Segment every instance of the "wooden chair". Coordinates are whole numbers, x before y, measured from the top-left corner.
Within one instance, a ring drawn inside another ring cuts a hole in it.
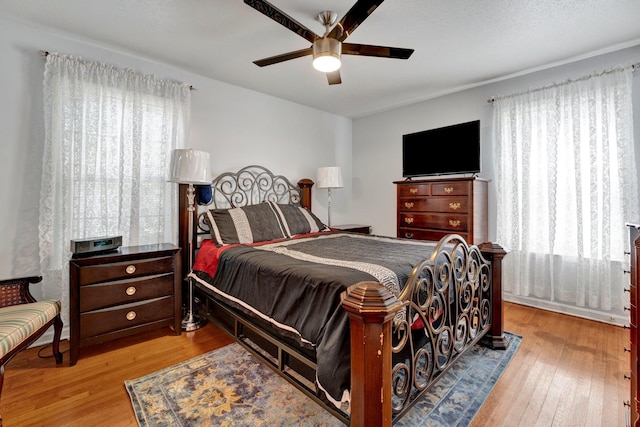
[[[53,355],[57,364],[62,364],[62,354],[59,350],[60,339],[63,323],[60,316],[61,306],[60,301],[52,300],[37,302],[29,290],[29,284],[41,282],[42,276],[3,280],[0,280],[0,395],[3,387],[5,365],[19,352],[35,342],[52,325],[54,326]],[[0,427],[3,421],[0,416]]]

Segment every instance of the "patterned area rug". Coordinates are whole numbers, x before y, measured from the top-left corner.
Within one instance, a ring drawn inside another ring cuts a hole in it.
[[[234,343],[198,357],[140,378],[125,382],[138,422],[142,427],[179,426],[343,426],[342,423],[254,357],[238,344]],[[465,426],[469,424],[487,397],[519,346],[521,341],[519,336],[507,333],[509,347],[506,351],[492,350],[477,345],[465,354],[445,375],[433,390],[426,394],[396,425],[401,426]]]

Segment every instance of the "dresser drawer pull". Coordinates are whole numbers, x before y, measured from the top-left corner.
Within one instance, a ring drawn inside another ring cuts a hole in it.
[[[460,209],[461,205],[461,203],[457,202],[455,203],[451,202],[453,203],[449,203],[449,206],[452,210],[456,210]]]
[[[405,238],[413,238],[413,233],[409,232],[406,232],[405,234]]]
[[[127,274],[134,274],[136,270],[136,267],[133,265],[128,265],[125,270]]]
[[[449,225],[453,227],[458,227],[461,223],[461,221],[459,220],[451,220],[450,218],[449,223]]]
[[[418,189],[416,188],[410,188],[409,191],[411,194],[416,194],[418,193]]]
[[[454,188],[452,187],[445,187],[444,190],[444,192],[448,194],[453,192],[454,190]]]
[[[126,315],[126,319],[130,321],[134,320],[136,317],[136,312],[134,311],[129,311]]]
[[[405,202],[405,207],[408,209],[412,209],[414,207],[414,203],[412,202]]]
[[[126,292],[127,295],[131,296],[135,294],[137,290],[135,287],[131,286],[132,287],[128,287],[125,292]]]
[[[410,224],[412,224],[414,220],[414,218],[412,217],[405,217],[404,219],[405,223]]]

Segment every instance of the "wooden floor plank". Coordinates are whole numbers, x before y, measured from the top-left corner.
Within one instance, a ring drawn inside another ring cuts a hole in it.
[[[622,352],[623,343],[628,342],[628,330],[619,327],[519,305],[507,303],[505,309],[505,330],[521,335],[523,339],[521,346],[474,420],[471,426],[572,426],[591,427],[625,426],[625,412],[622,407],[623,400],[629,398],[629,384],[623,380],[623,374],[629,370],[629,357]],[[604,367],[599,369],[597,363],[602,363]]]
[[[628,330],[613,326],[514,304],[505,303],[505,329],[523,337],[521,346],[474,420],[471,426],[563,426],[567,425],[594,426],[624,426],[625,414],[622,402],[629,399],[629,383],[622,378],[628,371],[629,358],[622,348],[628,344]],[[148,374],[228,344],[232,340],[212,324],[202,329],[175,337],[168,328],[82,349],[77,366],[68,367],[68,353],[62,366],[57,368],[52,358],[41,359],[36,348],[24,351],[7,365],[0,406],[5,427],[20,426],[137,426],[124,381]],[[63,349],[68,348],[68,342],[62,342]]]

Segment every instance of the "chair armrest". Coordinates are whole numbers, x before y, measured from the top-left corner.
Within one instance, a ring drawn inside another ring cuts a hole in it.
[[[30,292],[29,285],[32,283],[37,283],[42,281],[42,276],[32,276],[13,279],[0,280],[0,307],[37,302]]]

